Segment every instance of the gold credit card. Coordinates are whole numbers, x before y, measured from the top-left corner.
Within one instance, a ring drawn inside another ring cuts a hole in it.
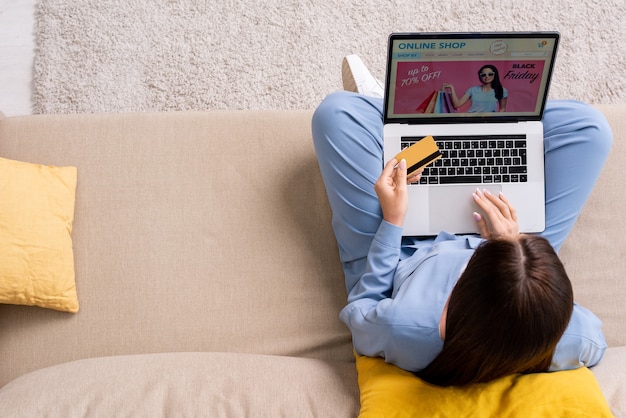
[[[398,163],[401,159],[405,159],[407,163],[407,175],[410,176],[413,172],[422,168],[442,157],[442,155],[432,136],[426,136],[410,146],[406,148],[396,155]]]

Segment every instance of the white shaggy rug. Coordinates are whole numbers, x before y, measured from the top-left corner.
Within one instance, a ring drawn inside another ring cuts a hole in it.
[[[392,31],[483,31],[506,30],[558,30],[562,36],[550,97],[578,99],[592,103],[626,102],[625,0],[460,0],[455,2],[414,0],[107,0],[38,0],[36,11],[35,42],[34,113],[47,113],[235,109],[313,109],[327,93],[341,88],[341,59],[348,53],[358,53],[377,77],[384,79],[387,36]]]

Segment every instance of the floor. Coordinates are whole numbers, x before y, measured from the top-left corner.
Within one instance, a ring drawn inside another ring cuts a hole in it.
[[[8,116],[27,115],[32,113],[32,93],[33,71],[34,43],[33,37],[35,0],[0,0],[0,111]]]

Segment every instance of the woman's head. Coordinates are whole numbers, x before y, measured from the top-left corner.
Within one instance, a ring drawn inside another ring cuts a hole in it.
[[[448,303],[444,345],[441,352],[418,376],[431,383],[446,386],[485,382],[510,374],[546,371],[550,365],[556,345],[568,325],[573,309],[573,294],[571,284],[562,264],[548,242],[542,237],[530,235],[520,235],[514,239],[485,241],[475,252],[452,292]]]
[[[483,84],[490,84],[495,92],[495,97],[499,100],[503,98],[504,92],[503,87],[500,81],[499,77],[499,73],[496,67],[492,65],[488,64],[483,66],[479,69],[478,74],[479,81]]]

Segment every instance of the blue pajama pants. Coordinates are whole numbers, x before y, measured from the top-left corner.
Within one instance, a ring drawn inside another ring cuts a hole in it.
[[[346,286],[349,291],[363,274],[370,244],[382,220],[382,212],[373,186],[380,175],[383,167],[382,125],[382,100],[349,92],[341,91],[328,95],[315,111],[312,122],[313,140],[320,168],[332,211],[332,223],[346,277]],[[609,125],[601,112],[581,102],[560,100],[547,102],[543,121],[544,132],[546,199],[546,229],[541,235],[547,238],[557,253],[571,230],[594,186],[611,148],[612,134]]]

